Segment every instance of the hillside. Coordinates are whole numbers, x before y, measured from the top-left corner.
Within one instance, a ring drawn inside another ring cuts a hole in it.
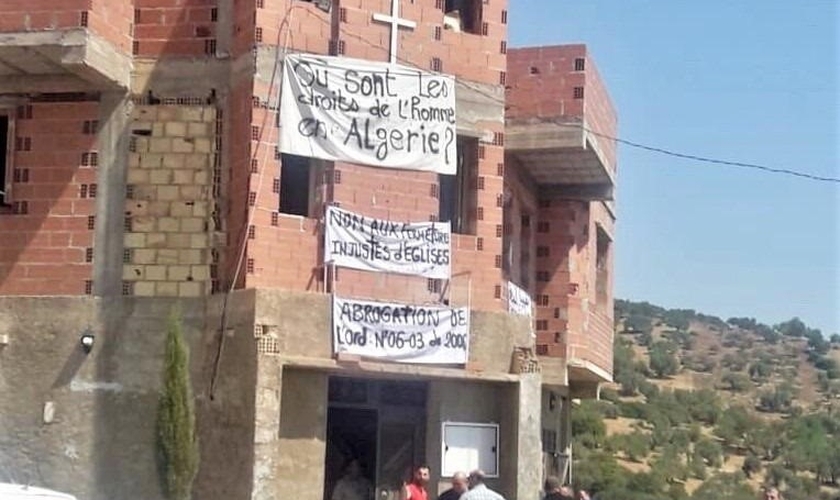
[[[615,382],[602,390],[602,401],[585,401],[573,409],[575,484],[599,493],[598,500],[756,499],[761,487],[772,484],[782,489],[785,500],[840,499],[840,335],[825,336],[796,318],[772,327],[750,318],[722,319],[688,310],[667,310],[653,305],[618,300],[616,304]]]

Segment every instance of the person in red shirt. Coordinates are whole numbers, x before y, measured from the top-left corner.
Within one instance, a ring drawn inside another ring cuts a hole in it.
[[[429,481],[429,469],[426,465],[415,467],[411,482],[404,484],[401,497],[401,500],[428,500],[428,496],[426,488]]]

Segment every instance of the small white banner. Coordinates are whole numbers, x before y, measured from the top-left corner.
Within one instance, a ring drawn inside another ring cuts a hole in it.
[[[403,363],[432,364],[466,364],[468,359],[469,339],[469,308],[451,308],[343,299],[333,296],[333,350],[335,354],[343,353]]]
[[[436,279],[450,279],[451,231],[449,222],[419,222],[415,223],[395,222],[367,217],[329,205],[326,211],[325,262],[338,266],[368,271],[385,272],[413,275]]]
[[[455,82],[453,77],[397,65],[348,58],[301,54],[285,56],[280,111],[281,130],[280,149],[284,153],[336,161],[344,161],[379,167],[428,171],[452,175],[456,173],[456,145]]]
[[[520,315],[524,315],[529,317],[533,317],[533,303],[529,294],[523,289],[512,282],[508,282],[508,308],[509,312]]]

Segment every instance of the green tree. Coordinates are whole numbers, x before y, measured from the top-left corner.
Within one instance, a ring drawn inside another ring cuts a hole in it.
[[[691,500],[718,500],[722,499],[733,500],[755,500],[755,494],[749,486],[744,483],[742,474],[729,474],[721,473],[705,481],[693,494]]]
[[[675,353],[676,349],[672,343],[663,341],[656,341],[650,348],[650,360],[649,364],[650,368],[658,378],[663,378],[667,376],[676,374],[679,369],[680,365]]]
[[[191,496],[192,484],[198,469],[199,454],[195,428],[195,414],[189,367],[189,356],[188,347],[183,337],[180,315],[174,308],[168,318],[162,387],[159,399],[157,422],[158,446],[165,494],[169,500],[189,500]]]
[[[746,374],[729,371],[724,373],[721,380],[731,392],[742,392],[747,390],[751,384],[750,378]]]
[[[722,457],[723,451],[720,445],[716,442],[707,438],[701,438],[695,445],[694,450],[695,454],[704,461],[704,463],[713,468],[719,468],[722,464]]]
[[[752,477],[753,474],[760,472],[762,467],[762,462],[755,454],[749,453],[745,459],[744,464],[742,467],[742,470],[748,479]]]

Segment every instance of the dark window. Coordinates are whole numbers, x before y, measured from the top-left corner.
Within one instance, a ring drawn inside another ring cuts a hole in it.
[[[445,12],[450,21],[459,22],[461,31],[473,34],[482,34],[482,0],[446,0],[445,5]]]
[[[597,305],[603,307],[607,306],[610,294],[609,287],[610,257],[610,253],[611,241],[608,235],[598,226],[596,233],[596,291]]]
[[[453,175],[439,175],[439,213],[438,220],[442,222],[450,222],[452,226],[452,232],[462,234],[474,234],[473,214],[476,202],[475,184],[472,180],[476,177],[478,162],[478,139],[459,136],[457,140],[457,173]]]
[[[303,216],[311,216],[315,190],[316,160],[306,157],[288,154],[281,154],[280,192],[280,212],[288,214]]]
[[[574,87],[573,92],[574,99],[583,99],[584,97],[584,88],[582,87]]]
[[[12,168],[11,162],[13,141],[10,137],[12,133],[12,128],[10,116],[0,111],[0,205],[9,205],[11,200]]]
[[[583,58],[576,58],[574,62],[574,65],[575,71],[584,71],[585,69],[585,59]]]

